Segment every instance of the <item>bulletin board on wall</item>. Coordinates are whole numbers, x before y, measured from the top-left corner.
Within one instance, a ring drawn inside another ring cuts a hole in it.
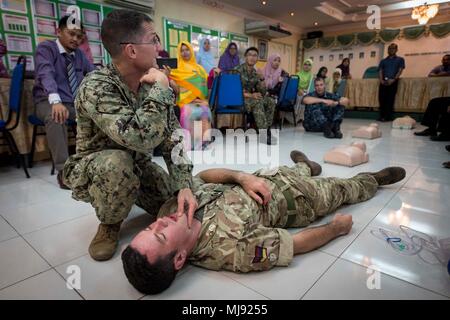
[[[191,43],[195,52],[199,52],[199,45],[203,39],[208,38],[211,44],[211,48],[217,63],[220,56],[224,51],[230,42],[236,42],[240,56],[243,56],[243,52],[249,47],[249,38],[243,35],[213,29],[167,18],[163,18],[165,48],[169,53],[172,58],[177,57],[177,47],[179,43],[184,40]]]
[[[25,55],[27,58],[27,70],[34,71],[34,53],[37,46],[40,42],[47,40],[53,40],[57,37],[56,32],[59,20],[66,14],[68,6],[72,5],[76,5],[80,8],[81,20],[85,28],[95,63],[99,63],[106,64],[111,60],[101,42],[100,35],[100,28],[104,17],[114,8],[91,2],[68,0],[61,1],[57,0],[0,0],[0,36],[6,44],[8,52],[4,59],[4,63],[9,70],[13,69],[20,55]]]

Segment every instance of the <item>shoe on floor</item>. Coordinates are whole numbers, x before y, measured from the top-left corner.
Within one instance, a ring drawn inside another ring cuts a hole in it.
[[[450,161],[446,161],[448,162],[444,162],[443,165],[444,168],[450,169]]]
[[[122,221],[115,224],[110,225],[101,223],[98,228],[97,232],[91,243],[89,247],[89,254],[94,260],[101,261],[109,260],[113,256],[116,251],[118,245],[119,235],[120,228]]]
[[[344,138],[343,137],[343,135],[340,129],[340,125],[339,123],[335,123],[332,128],[332,132],[333,132],[335,138],[340,139]]]
[[[430,137],[430,140],[435,141],[450,141],[450,135],[446,134],[442,134],[441,132],[441,134],[433,136]]]
[[[398,167],[388,167],[386,168],[381,170],[377,172],[371,173],[372,172],[364,173],[359,173],[362,174],[368,174],[373,176],[376,180],[379,186],[388,185],[393,184],[400,181],[404,179],[406,175],[406,172],[404,168]]]
[[[327,123],[324,125],[323,132],[324,137],[331,139],[335,137],[335,135],[332,130],[332,125],[329,123]]]
[[[450,152],[450,145],[448,145],[445,147],[448,152]]]
[[[436,135],[436,131],[432,130],[429,128],[426,129],[422,131],[416,132],[414,132],[414,135],[419,136],[432,136]]]
[[[57,175],[57,181],[59,185],[60,188],[66,190],[70,190],[70,188],[68,186],[64,184],[62,176],[63,172],[64,171],[59,171]]]
[[[293,150],[290,154],[291,160],[295,163],[301,162],[305,162],[311,170],[311,176],[317,176],[321,174],[322,170],[321,166],[317,163],[308,159],[308,157],[303,153],[297,150]]]

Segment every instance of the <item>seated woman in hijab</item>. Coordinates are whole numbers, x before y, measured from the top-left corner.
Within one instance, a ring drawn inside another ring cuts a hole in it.
[[[216,65],[214,54],[211,50],[211,44],[209,39],[205,38],[200,41],[200,46],[199,51],[197,55],[197,63],[203,67],[208,74],[210,73],[210,72]]]
[[[337,91],[340,91],[342,79],[341,78],[341,73],[342,73],[341,69],[337,68],[336,68],[333,73],[332,77],[327,88],[327,91],[335,94],[340,92]],[[343,96],[343,92],[339,95]]]
[[[222,71],[228,71],[233,69],[238,66],[240,62],[238,54],[238,49],[236,43],[232,42],[228,45],[228,46],[225,51],[221,56],[219,62],[219,69]]]
[[[207,74],[204,68],[200,65],[196,63],[194,52],[190,43],[186,41],[182,41],[177,47],[178,68],[171,71],[170,78],[174,80],[180,89],[178,101],[178,105],[180,109],[180,123],[181,127],[189,131],[192,139],[186,139],[187,147],[189,149],[201,150],[211,141],[206,131],[211,128],[211,122],[212,116],[208,104],[207,97],[208,93],[207,84]],[[195,122],[199,122],[201,130],[194,130]]]
[[[312,72],[313,61],[310,59],[306,59],[303,64],[302,69],[301,71],[296,74],[299,78],[299,90],[298,94],[300,97],[310,92],[312,88],[313,73]]]
[[[342,73],[341,74],[341,78],[345,80],[347,79],[351,79],[352,77],[350,73],[350,59],[348,58],[344,58],[341,64],[336,67],[340,69],[341,69]]]
[[[289,77],[289,74],[281,68],[280,63],[281,65],[281,58],[279,54],[274,54],[269,57],[264,69],[260,71],[264,78],[265,85],[270,95],[278,97],[280,93],[281,89],[282,83],[285,77]]]

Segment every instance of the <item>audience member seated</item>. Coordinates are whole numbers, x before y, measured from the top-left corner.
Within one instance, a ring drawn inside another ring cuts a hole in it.
[[[3,62],[3,58],[7,53],[7,48],[5,43],[1,38],[0,40],[0,78],[9,78],[9,74]]]
[[[85,55],[79,48],[84,37],[82,24],[80,29],[73,28],[69,29],[67,24],[68,16],[64,16],[59,22],[57,33],[58,39],[54,41],[46,40],[38,45],[35,55],[35,84],[33,90],[33,97],[36,108],[36,115],[44,122],[48,144],[55,167],[58,172],[57,180],[61,188],[66,188],[62,181],[62,170],[68,154],[67,132],[65,124],[67,119],[75,120],[74,100],[79,86],[85,75],[96,68],[87,59]]]
[[[421,124],[428,127],[425,130],[418,132],[413,133],[418,136],[430,136],[430,139],[434,141],[450,141],[450,97],[440,97],[433,99],[429,102],[425,113],[422,120]],[[442,132],[439,135],[438,132]]]
[[[312,71],[313,61],[310,59],[306,59],[303,64],[302,69],[301,71],[296,74],[299,78],[299,89],[298,94],[300,97],[310,92],[313,87],[313,75]]]
[[[342,71],[341,76],[341,78],[345,80],[353,78],[352,77],[350,73],[350,59],[348,58],[344,58],[341,64],[336,67]]]
[[[258,59],[258,49],[254,47],[249,47],[245,53],[245,63],[235,68],[240,72],[243,86],[246,112],[252,113],[254,119],[257,127],[257,129],[270,129],[273,122],[275,107],[275,103],[274,99],[268,96],[264,81],[255,69],[255,65]],[[270,130],[268,130],[267,141],[261,141],[270,144],[272,143],[270,134]]]
[[[442,61],[442,65],[437,66],[431,70],[428,76],[429,77],[445,77],[450,76],[450,54],[447,54],[443,56]]]
[[[201,40],[200,45],[199,51],[197,55],[197,63],[203,67],[208,74],[209,74],[212,69],[216,66],[216,63],[214,55],[212,51],[211,52],[211,47],[210,40],[207,38]]]
[[[320,68],[316,76],[316,78],[320,78],[324,79],[326,89],[327,88],[328,88],[330,84],[330,80],[327,76],[328,69],[326,69],[328,68],[324,66]]]
[[[323,132],[325,137],[330,138],[336,138],[341,139],[343,135],[340,129],[345,109],[349,102],[347,98],[328,92],[326,92],[324,80],[321,78],[316,78],[314,81],[315,91],[304,96],[301,102],[306,105],[305,114],[303,125],[306,131],[319,132]]]
[[[333,73],[332,77],[326,90],[334,94],[340,93],[338,91],[340,87],[341,81],[342,83],[341,72],[342,72],[341,69],[337,68],[336,68]]]
[[[177,50],[178,60],[178,68],[171,71],[170,77],[176,82],[180,89],[178,104],[180,111],[180,123],[181,127],[189,131],[192,139],[186,141],[192,149],[200,150],[210,141],[209,137],[205,135],[206,131],[211,128],[212,115],[207,100],[208,95],[207,80],[207,74],[204,68],[196,62],[194,52],[190,43],[186,41],[182,41],[178,46]],[[201,122],[201,132],[194,132],[195,124],[196,121]]]
[[[263,75],[266,88],[268,92],[271,96],[277,97],[279,96],[284,78],[289,77],[289,74],[281,68],[280,63],[281,65],[281,58],[279,54],[274,54],[269,57],[264,69],[260,71]]]
[[[221,71],[228,71],[233,69],[239,65],[240,63],[238,52],[238,49],[236,43],[232,42],[231,42],[227,47],[224,53],[221,55],[218,66]]]

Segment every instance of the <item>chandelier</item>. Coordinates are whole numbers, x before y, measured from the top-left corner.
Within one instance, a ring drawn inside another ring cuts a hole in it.
[[[411,15],[412,19],[418,20],[418,24],[422,25],[426,24],[431,18],[435,17],[439,10],[439,6],[438,4],[428,5],[425,3],[424,5],[417,7],[414,8]]]

